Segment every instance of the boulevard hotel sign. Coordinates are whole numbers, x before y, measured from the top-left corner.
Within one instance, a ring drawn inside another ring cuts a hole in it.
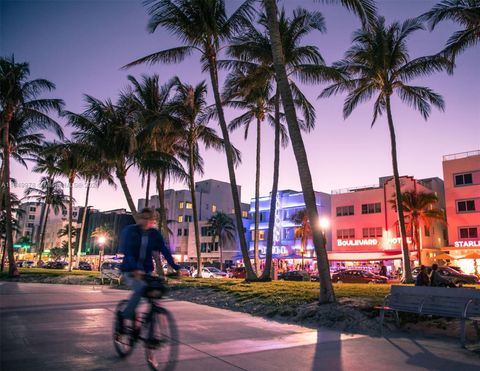
[[[350,239],[346,240],[342,239],[337,239],[337,246],[378,246],[381,242],[377,239],[372,238],[374,239]],[[390,246],[395,245],[400,245],[401,243],[401,238],[389,238],[391,239],[381,240],[386,242],[386,245]],[[410,244],[412,243],[412,239],[409,237],[407,237],[407,243]]]

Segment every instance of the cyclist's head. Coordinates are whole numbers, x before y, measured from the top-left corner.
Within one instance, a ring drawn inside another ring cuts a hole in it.
[[[148,208],[143,208],[138,215],[138,220],[139,220],[138,224],[144,229],[150,229],[155,227],[156,225],[156,213],[154,209]]]

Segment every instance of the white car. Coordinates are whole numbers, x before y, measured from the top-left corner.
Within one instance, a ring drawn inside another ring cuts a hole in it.
[[[217,268],[213,267],[204,267],[202,268],[201,277],[204,278],[227,278],[228,276],[226,272],[221,271]],[[197,277],[197,270],[195,270],[192,275],[193,277]]]

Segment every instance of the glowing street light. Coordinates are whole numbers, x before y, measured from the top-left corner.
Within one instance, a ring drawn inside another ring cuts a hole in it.
[[[329,228],[330,223],[328,218],[324,217],[320,219],[319,223],[323,233],[327,228]]]

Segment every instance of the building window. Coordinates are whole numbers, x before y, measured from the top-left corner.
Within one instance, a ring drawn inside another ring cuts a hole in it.
[[[336,207],[336,215],[339,216],[347,216],[354,215],[354,206],[352,205],[348,206]]]
[[[209,227],[201,227],[201,236],[205,237],[206,236],[210,236],[212,235],[211,230],[211,228]]]
[[[473,174],[471,173],[465,173],[463,174],[459,174],[455,175],[454,180],[455,178],[455,186],[458,186],[469,185],[473,184]]]
[[[193,216],[191,215],[185,215],[184,220],[186,222],[192,222],[192,220]]]
[[[467,200],[457,201],[457,212],[461,213],[462,212],[471,212],[476,211],[475,206],[475,200],[471,199],[472,200]]]
[[[177,231],[177,236],[181,236],[182,234],[182,230],[180,227]]]
[[[206,253],[207,247],[207,243],[201,243],[201,251],[202,253]]]
[[[183,235],[186,236],[188,236],[188,229],[184,229]]]
[[[369,204],[362,204],[362,214],[367,214],[380,213],[381,211],[381,203],[371,203]]]
[[[29,210],[31,212],[36,212],[36,207],[30,207]]]
[[[184,202],[179,202],[178,207],[180,209],[184,209]]]
[[[207,202],[205,209],[208,210],[209,210],[209,205]]]
[[[187,210],[188,209],[192,209],[192,203],[190,202],[186,202],[185,206]]]
[[[183,221],[183,215],[178,216],[178,219],[177,219],[179,223],[182,223]]]
[[[363,228],[362,231],[363,238],[371,238],[382,237],[383,233],[383,231],[382,227],[374,227],[372,228]]]
[[[424,226],[424,234],[426,237],[430,237],[430,230],[428,226]]]
[[[212,211],[214,214],[217,210],[217,206],[214,204],[212,204],[211,212]]]
[[[34,228],[34,224],[32,223],[28,223],[27,226],[29,228]]]
[[[259,230],[259,241],[261,241],[265,240],[265,231],[261,230],[260,232]]]
[[[77,217],[77,213],[75,211],[73,214],[72,212],[72,217],[75,218]]]
[[[35,219],[35,215],[29,215],[28,219],[30,220],[34,220]]]
[[[478,238],[478,231],[477,227],[466,227],[464,228],[459,228],[460,239],[467,239]]]
[[[248,218],[248,211],[242,211],[242,218]],[[234,211],[234,209],[232,213],[233,215]]]
[[[337,230],[337,239],[354,239],[355,237],[355,229],[341,229]]]

